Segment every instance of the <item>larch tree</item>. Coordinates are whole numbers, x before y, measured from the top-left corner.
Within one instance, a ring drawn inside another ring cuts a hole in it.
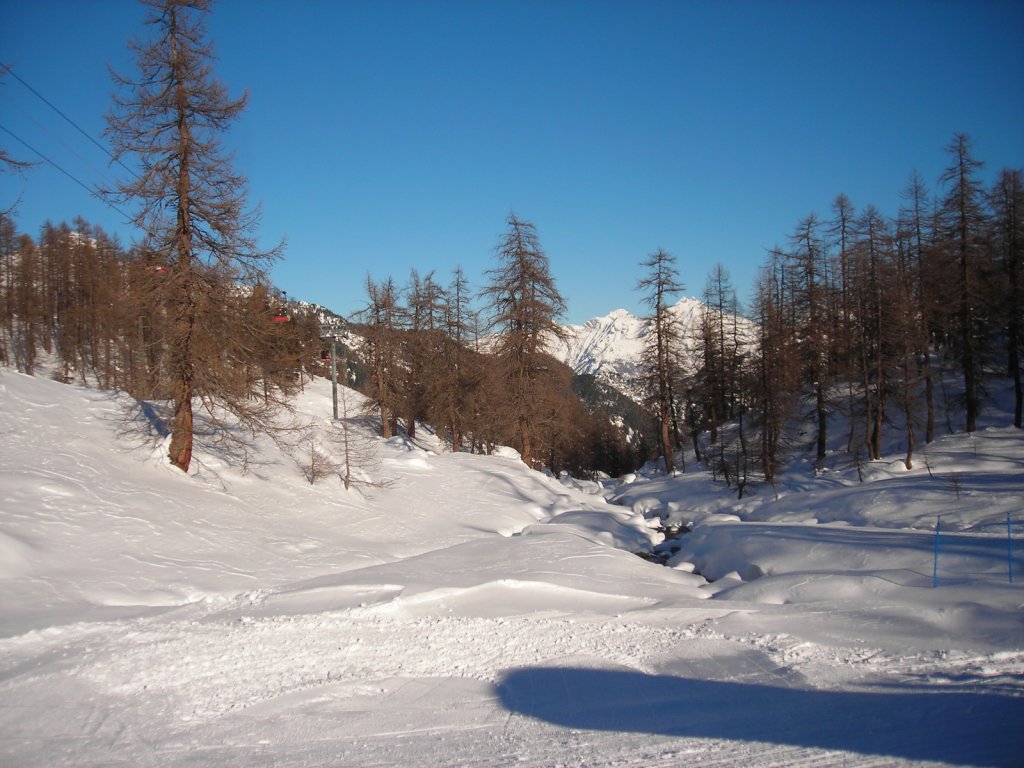
[[[369,408],[378,412],[381,420],[381,436],[388,439],[397,432],[398,415],[402,399],[401,384],[403,363],[398,328],[398,316],[399,310],[397,294],[393,279],[389,277],[378,283],[368,276],[366,282],[368,304],[361,314],[366,325],[363,347],[369,364],[371,375],[367,391]]]
[[[0,146],[0,173],[8,173],[6,172],[21,173],[32,165],[32,163],[17,159],[8,153],[5,147]],[[14,213],[18,204],[18,199],[10,201],[0,201],[0,217],[5,217]],[[7,67],[5,64],[0,63],[0,84],[2,84],[2,79]]]
[[[436,414],[433,406],[442,364],[442,342],[445,332],[445,316],[446,298],[443,287],[436,282],[432,272],[421,278],[417,270],[413,269],[405,292],[406,302],[401,313],[403,374],[400,386],[401,396],[400,410],[409,437],[415,437],[417,422],[426,421]]]
[[[675,401],[673,383],[677,370],[678,353],[681,342],[677,319],[671,311],[669,298],[685,289],[679,278],[675,257],[659,248],[640,264],[646,273],[637,284],[637,289],[643,292],[643,301],[649,308],[648,320],[650,328],[645,346],[642,368],[642,379],[653,414],[658,422],[659,438],[659,449],[664,461],[666,473],[671,475],[674,471],[672,425],[677,405]]]
[[[746,440],[743,427],[745,376],[744,352],[739,329],[739,304],[727,270],[720,264],[716,264],[710,273],[704,295],[700,331],[696,342],[701,365],[698,377],[701,396],[711,434],[710,443],[718,448],[718,460],[713,466],[714,472],[722,471],[728,485],[735,479],[739,485],[742,481],[740,471],[746,460]],[[735,460],[729,463],[727,440],[720,437],[719,430],[724,424],[736,420],[735,438],[732,447]]]
[[[473,365],[474,354],[468,349],[470,316],[468,283],[460,266],[455,271],[445,294],[446,300],[443,310],[443,334],[439,337],[438,364],[438,376],[430,382],[429,395],[434,421],[440,431],[445,431],[449,434],[453,451],[459,451],[462,445],[463,434],[467,426],[468,403],[479,379]]]
[[[859,367],[864,405],[864,444],[870,460],[880,460],[882,435],[885,422],[886,396],[889,389],[887,378],[889,369],[887,330],[892,326],[886,319],[893,308],[891,291],[893,280],[887,269],[890,261],[891,239],[888,223],[874,206],[869,205],[861,216],[858,228],[860,235],[854,249],[857,264],[854,291],[854,304],[858,320],[856,342],[859,355]]]
[[[8,348],[14,337],[14,321],[16,316],[14,309],[14,269],[17,253],[17,238],[13,221],[6,215],[0,211],[0,364],[11,365],[11,357]]]
[[[766,482],[773,485],[778,472],[783,448],[785,424],[791,415],[794,401],[803,384],[799,356],[798,327],[792,316],[792,302],[790,298],[789,272],[786,268],[787,255],[777,247],[769,251],[769,260],[761,272],[755,288],[754,315],[757,322],[757,349],[753,390],[754,410],[759,433],[761,469]]]
[[[1003,170],[990,195],[994,212],[994,237],[997,259],[1005,280],[1005,299],[1001,308],[1002,323],[1006,329],[1007,372],[1013,382],[1015,398],[1013,425],[1021,429],[1024,410],[1024,384],[1022,384],[1021,349],[1024,344],[1024,267],[1024,188],[1019,170]]]
[[[122,180],[110,194],[113,199],[137,206],[133,222],[144,232],[146,247],[163,257],[168,270],[159,295],[169,313],[167,371],[173,410],[169,458],[174,465],[187,472],[193,452],[193,401],[198,397],[212,415],[215,401],[251,425],[265,426],[265,400],[240,391],[231,368],[243,364],[246,344],[236,343],[247,334],[266,331],[250,323],[246,329],[238,326],[245,316],[223,302],[238,285],[260,282],[279,249],[261,251],[252,233],[259,219],[256,211],[246,206],[246,180],[232,169],[231,157],[223,148],[222,137],[245,108],[247,97],[232,98],[211,70],[214,54],[203,22],[212,0],[141,0],[150,9],[145,23],[153,32],[149,39],[129,42],[139,68],[134,76],[112,73],[117,87],[106,130],[116,161],[134,160],[135,176]]]
[[[852,305],[852,285],[853,281],[852,246],[856,235],[855,224],[857,214],[854,206],[846,194],[840,194],[833,200],[832,209],[834,215],[829,230],[833,247],[832,260],[832,272],[838,282],[832,310],[832,322],[833,352],[840,375],[846,379],[849,432],[847,444],[847,451],[853,450],[856,420],[854,416],[856,408],[855,383],[855,361],[853,332],[855,323]]]
[[[829,356],[827,346],[827,333],[828,287],[826,259],[820,233],[821,224],[815,214],[811,214],[800,222],[791,238],[793,248],[789,255],[789,268],[792,274],[794,318],[798,324],[803,356],[804,376],[814,389],[814,412],[817,425],[815,447],[816,462],[825,460],[827,445],[827,393],[829,370]]]
[[[891,299],[887,312],[888,335],[896,377],[896,393],[903,413],[906,448],[904,463],[907,470],[913,469],[913,458],[917,443],[915,432],[919,402],[918,392],[923,378],[923,370],[920,364],[920,321],[915,293],[916,283],[913,230],[906,228],[902,217],[895,223],[892,255],[891,284],[888,292]]]
[[[910,262],[908,270],[913,279],[911,295],[916,306],[916,347],[925,393],[925,443],[929,444],[934,441],[935,427],[935,377],[932,366],[932,339],[936,313],[934,297],[936,291],[929,278],[930,264],[934,259],[935,250],[932,245],[933,235],[930,225],[931,218],[928,213],[929,199],[924,183],[919,174],[915,172],[911,176],[903,192],[905,203],[900,212],[900,227],[904,234]]]
[[[981,274],[983,267],[986,218],[983,192],[976,175],[984,164],[971,156],[969,137],[963,134],[956,134],[946,149],[952,160],[940,179],[947,189],[941,205],[942,244],[956,267],[956,339],[964,384],[966,431],[974,433],[981,402],[982,369],[980,308],[985,304]]]
[[[536,456],[534,443],[537,436],[535,409],[555,383],[557,376],[553,359],[544,351],[548,340],[564,336],[556,319],[566,311],[566,304],[552,277],[547,256],[541,248],[535,226],[511,214],[507,219],[508,227],[495,249],[499,266],[487,272],[490,282],[483,292],[490,314],[490,328],[498,334],[494,352],[504,385],[508,411],[517,435],[522,461],[532,467]]]

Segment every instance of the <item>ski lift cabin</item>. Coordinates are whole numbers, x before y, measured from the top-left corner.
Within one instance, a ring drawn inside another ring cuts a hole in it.
[[[288,314],[287,307],[287,292],[282,292],[280,299],[281,303],[276,310],[274,315],[272,316],[272,320],[275,324],[286,323],[290,322],[291,318]]]

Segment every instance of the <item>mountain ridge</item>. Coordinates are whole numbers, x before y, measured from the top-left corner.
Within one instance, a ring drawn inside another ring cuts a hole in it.
[[[639,402],[642,396],[638,381],[645,349],[646,337],[651,328],[652,321],[620,308],[612,311],[606,315],[592,318],[581,324],[562,324],[565,340],[552,339],[549,348],[551,354],[569,366],[578,375],[594,375]],[[693,360],[697,347],[703,311],[708,306],[699,299],[683,296],[668,309],[678,324],[680,335],[684,365]],[[749,320],[737,314],[737,320],[744,338],[750,339],[755,325]]]

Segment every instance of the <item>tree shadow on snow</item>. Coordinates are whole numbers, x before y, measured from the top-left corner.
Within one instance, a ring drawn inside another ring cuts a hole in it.
[[[527,668],[510,671],[496,689],[507,710],[563,727],[684,737],[754,741],[902,759],[1019,767],[1024,759],[1024,698],[962,691],[885,693],[810,690],[651,675],[628,671],[570,668]]]

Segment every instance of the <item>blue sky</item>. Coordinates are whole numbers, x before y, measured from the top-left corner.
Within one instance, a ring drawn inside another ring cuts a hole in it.
[[[934,189],[947,158],[944,149],[956,130],[970,134],[987,183],[1001,168],[1024,166],[1024,2],[582,2],[220,0],[208,21],[218,55],[216,73],[235,95],[248,89],[250,105],[226,139],[239,171],[249,178],[251,203],[262,205],[261,241],[268,246],[285,237],[286,257],[273,271],[274,282],[292,296],[317,301],[345,314],[363,307],[365,275],[405,282],[412,267],[445,283],[456,265],[479,287],[511,210],[535,224],[573,323],[623,307],[639,313],[638,263],[658,247],[676,255],[687,295],[700,296],[711,268],[721,262],[745,301],[767,248],[784,243],[799,220],[813,211],[826,218],[837,193],[895,214],[900,191],[915,168]],[[133,72],[125,40],[142,32],[143,7],[129,0],[0,0],[0,56],[18,75],[98,139],[113,86],[106,67]],[[104,154],[10,76],[0,79],[0,123],[90,186],[111,173]],[[134,235],[113,212],[60,172],[41,164],[22,177],[0,174],[0,207],[21,196],[15,218],[20,230],[35,235],[41,223],[82,217],[129,242]],[[0,145],[19,158],[38,159],[2,130]]]

